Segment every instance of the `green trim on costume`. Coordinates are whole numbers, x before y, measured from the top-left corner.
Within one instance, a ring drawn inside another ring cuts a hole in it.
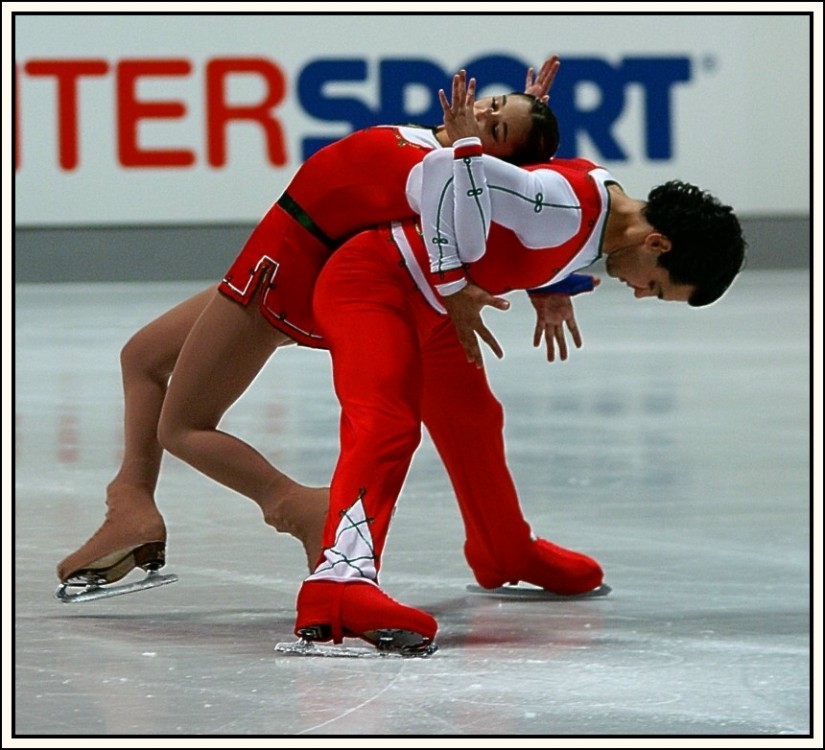
[[[581,210],[581,206],[575,205],[557,204],[545,203],[543,194],[540,192],[533,197],[522,194],[508,188],[488,183],[488,189],[498,191],[509,194],[531,204],[535,213],[539,213],[545,208],[557,208],[575,210]]]
[[[465,168],[471,187],[466,193],[467,197],[473,198],[483,226],[487,226],[482,205],[479,196],[483,194],[483,188],[477,186],[471,167],[471,158],[465,157],[463,161]]]
[[[438,246],[438,272],[441,272],[444,260],[443,245],[448,244],[448,239],[443,236],[441,232],[441,219],[445,202],[445,197],[451,184],[454,182],[451,176],[445,184],[440,194],[436,213],[437,217],[436,232],[436,236],[431,238],[431,242]]]
[[[605,218],[599,238],[597,250],[598,254],[596,260],[601,259],[604,255],[603,248],[612,202],[612,198],[608,188],[611,185],[616,185],[624,192],[621,184],[616,179],[610,179],[601,183],[604,188],[606,196],[607,208],[604,214]]]

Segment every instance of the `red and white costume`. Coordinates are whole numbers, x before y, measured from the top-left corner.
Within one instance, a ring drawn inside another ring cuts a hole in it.
[[[560,593],[581,593],[600,585],[603,575],[596,561],[533,538],[505,464],[502,408],[491,392],[483,371],[470,364],[439,299],[439,289],[453,290],[468,277],[493,293],[537,287],[596,260],[609,205],[606,185],[613,180],[607,172],[585,161],[555,163],[527,170],[481,156],[480,145],[472,141],[429,154],[410,176],[408,193],[421,210],[423,231],[413,219],[359,234],[334,254],[318,278],[314,301],[315,315],[332,352],[334,384],[342,407],[340,456],[333,478],[322,560],[301,591],[296,632],[322,613],[321,595],[329,597],[329,582],[376,584],[390,519],[425,422],[456,489],[467,534],[466,557],[481,584],[493,588],[509,581],[524,580]]]
[[[424,244],[417,240],[408,223],[397,225],[393,232],[407,234],[418,266],[430,269],[429,281],[441,295],[460,290],[468,278],[492,294],[548,286],[597,260],[609,205],[608,185],[617,181],[604,169],[584,159],[555,160],[545,165],[518,167],[481,154],[476,139],[463,139],[450,149],[429,155],[411,173],[408,183],[408,199],[420,215]]]
[[[262,280],[267,280],[259,296],[260,311],[272,325],[303,345],[320,348],[325,346],[312,316],[312,289],[323,265],[337,247],[359,231],[392,220],[415,216],[404,191],[410,170],[431,151],[440,147],[432,130],[422,128],[380,126],[359,131],[320,150],[300,167],[284,193],[256,227],[219,286],[222,293],[245,306],[252,300]]]

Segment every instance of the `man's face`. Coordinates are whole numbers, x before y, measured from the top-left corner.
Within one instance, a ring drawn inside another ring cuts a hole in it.
[[[653,297],[666,301],[687,302],[696,289],[691,285],[677,284],[673,282],[667,269],[658,264],[658,260],[660,252],[643,243],[642,244],[620,248],[605,256],[605,267],[608,275],[617,279],[632,289],[637,299]]]
[[[476,101],[474,106],[477,120],[481,127],[481,139],[484,152],[500,158],[507,158],[520,146],[525,143],[531,128],[531,102],[527,97],[505,95],[503,96],[486,97]]]

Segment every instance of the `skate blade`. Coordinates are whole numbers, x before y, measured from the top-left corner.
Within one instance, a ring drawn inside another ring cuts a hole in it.
[[[378,651],[384,653],[394,653],[406,658],[426,657],[431,655],[438,649],[432,641],[423,639],[419,633],[400,629],[378,629],[362,634],[361,637],[373,644]]]
[[[170,584],[178,581],[177,575],[173,574],[162,575],[153,571],[140,581],[116,586],[103,586],[93,583],[83,587],[71,586],[62,583],[55,592],[55,598],[64,603],[81,603],[101,599],[109,598]],[[72,588],[80,590],[75,593],[71,593]]]
[[[331,644],[319,644],[302,639],[292,642],[284,642],[276,644],[274,652],[289,655],[334,658],[377,658],[381,659],[392,658],[426,658],[437,651],[436,643],[430,643],[425,647],[415,652],[408,652],[381,650],[377,648],[359,647],[349,647]]]
[[[605,597],[613,590],[606,584],[602,584],[594,589],[580,594],[565,595],[552,592],[537,587],[523,586],[504,586],[492,589],[484,588],[476,584],[470,584],[466,587],[469,592],[504,598],[561,601],[578,600]]]

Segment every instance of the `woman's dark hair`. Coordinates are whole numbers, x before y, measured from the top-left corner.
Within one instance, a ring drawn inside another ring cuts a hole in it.
[[[659,265],[667,269],[674,283],[696,286],[688,302],[695,307],[711,304],[722,296],[744,265],[746,245],[739,222],[731,207],[722,204],[710,194],[691,184],[679,181],[670,181],[651,190],[644,211],[645,218],[659,232],[671,241],[671,249],[659,256]]]
[[[513,92],[507,96],[517,96],[527,98],[531,103],[530,111],[531,127],[525,143],[518,147],[507,160],[517,165],[537,164],[551,159],[558,149],[559,141],[559,128],[557,119],[550,107],[537,97],[523,92]]]

